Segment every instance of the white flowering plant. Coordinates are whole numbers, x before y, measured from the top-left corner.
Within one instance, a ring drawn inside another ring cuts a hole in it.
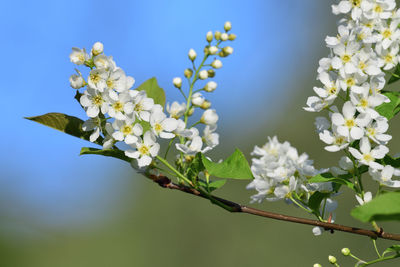
[[[71,62],[86,69],[76,71],[70,78],[70,86],[76,90],[75,98],[89,117],[84,120],[60,113],[53,113],[27,118],[100,146],[82,148],[81,154],[94,154],[117,158],[130,163],[134,169],[163,187],[177,190],[207,199],[230,212],[238,212],[316,226],[312,229],[313,235],[320,235],[327,231],[341,231],[371,237],[378,257],[371,260],[361,260],[346,248],[341,251],[344,256],[350,256],[356,260],[356,266],[365,266],[400,257],[400,245],[393,245],[381,253],[375,244],[378,238],[400,241],[400,234],[386,233],[377,223],[381,221],[400,220],[400,192],[395,189],[400,187],[400,181],[395,178],[400,176],[400,157],[389,153],[388,143],[393,137],[387,133],[390,120],[400,112],[400,91],[386,89],[387,85],[400,80],[400,13],[394,0],[343,0],[332,6],[333,13],[344,15],[339,21],[338,35],[324,40],[331,53],[319,61],[317,79],[322,83],[313,89],[316,95],[308,98],[305,111],[322,113],[315,121],[317,136],[325,145],[325,151],[343,153],[337,165],[322,169],[316,169],[306,153],[301,154],[287,142],[280,143],[277,137],[270,138],[264,146],[254,148],[251,167],[239,148],[225,160],[217,162],[210,159],[207,153],[219,144],[219,136],[216,131],[219,117],[206,96],[217,89],[217,83],[211,80],[223,65],[222,60],[233,53],[233,48],[228,44],[237,37],[231,31],[231,22],[225,22],[224,31],[208,32],[202,58],[191,48],[188,53],[190,67],[185,69],[182,77],[173,77],[172,84],[182,95],[183,100],[167,103],[164,91],[153,77],[134,89],[135,79],[118,67],[112,57],[104,54],[103,43],[96,42],[89,53],[85,49],[73,48],[70,57]],[[251,197],[251,202],[274,201],[284,200],[311,215],[316,219],[299,218],[255,209],[215,196],[211,193],[224,185],[228,179],[252,180],[246,188],[257,192]],[[335,224],[338,198],[342,190],[351,190],[359,204],[352,210],[351,215],[362,222],[370,223],[374,230],[362,229]],[[375,192],[365,190],[364,185],[368,174],[377,185]],[[332,256],[328,256],[329,263],[339,267],[338,260]],[[201,112],[201,116],[192,116],[197,112]]]

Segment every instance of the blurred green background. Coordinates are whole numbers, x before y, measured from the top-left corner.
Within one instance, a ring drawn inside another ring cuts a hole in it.
[[[209,97],[220,116],[219,131],[221,145],[210,154],[215,159],[226,157],[238,146],[248,157],[255,145],[263,145],[269,136],[278,135],[280,141],[289,141],[301,152],[307,152],[319,168],[335,165],[340,154],[325,153],[312,124],[316,115],[302,110],[308,96],[312,94],[319,59],[329,53],[324,44],[325,35],[335,35],[337,17],[331,14],[331,1],[310,0],[266,1],[245,1],[24,1],[3,2],[0,23],[2,30],[3,70],[8,78],[3,81],[6,114],[0,137],[5,153],[1,154],[0,201],[0,267],[15,267],[192,266],[312,266],[316,261],[328,267],[327,255],[336,255],[341,266],[352,266],[353,261],[340,256],[340,249],[347,246],[364,260],[376,257],[369,238],[337,232],[316,237],[311,234],[312,227],[265,219],[243,214],[230,214],[206,201],[178,192],[163,189],[134,172],[128,164],[112,159],[93,156],[77,157],[80,147],[90,144],[22,119],[22,117],[57,111],[84,118],[84,114],[73,100],[74,91],[69,88],[68,77],[74,70],[68,59],[71,46],[90,48],[95,41],[103,41],[106,55],[113,55],[117,63],[140,83],[154,75],[167,93],[168,102],[179,98],[179,94],[171,84],[172,78],[180,75],[188,65],[187,52],[191,47],[201,52],[207,30],[222,30],[224,21],[231,20],[238,38],[232,45],[235,49],[233,55],[223,61],[224,67],[217,72],[218,89]],[[254,192],[245,190],[246,181],[230,181],[217,195],[246,205]],[[347,215],[356,202],[353,195],[345,191],[338,199],[337,223],[367,227]],[[285,203],[266,203],[251,205],[258,208],[296,216],[308,217],[303,212]],[[396,138],[389,143],[392,153],[400,152],[400,141]],[[386,231],[400,232],[398,223],[383,224]],[[390,132],[399,133],[399,118],[392,122]],[[378,240],[378,246],[382,249],[394,243]],[[400,266],[398,261],[385,263],[379,266]]]

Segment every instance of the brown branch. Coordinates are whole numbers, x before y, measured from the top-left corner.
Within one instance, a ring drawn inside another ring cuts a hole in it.
[[[370,230],[347,226],[337,224],[302,218],[264,211],[249,207],[244,206],[234,202],[214,196],[208,196],[193,188],[183,185],[172,183],[168,177],[151,175],[147,178],[149,178],[162,187],[177,190],[203,198],[210,199],[213,204],[216,204],[225,209],[231,212],[245,213],[268,218],[285,221],[322,227],[326,230],[335,230],[354,234],[367,236],[375,239],[379,238],[400,241],[400,234],[385,233],[382,228],[379,232]],[[223,203],[221,205],[215,202]]]

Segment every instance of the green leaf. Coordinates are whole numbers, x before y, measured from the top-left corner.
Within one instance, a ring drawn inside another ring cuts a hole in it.
[[[400,157],[396,158],[394,158],[389,155],[385,155],[385,157],[383,159],[379,160],[376,161],[384,165],[390,165],[394,167],[395,168],[399,168],[400,166]]]
[[[104,150],[95,148],[87,147],[83,147],[80,152],[80,155],[85,155],[89,154],[100,155],[104,156],[117,158],[128,162],[131,162],[132,159],[126,156],[125,155],[124,151],[119,150],[115,149],[106,149]]]
[[[400,192],[387,192],[389,193],[382,194],[375,198],[369,202],[361,206],[356,207],[351,211],[351,215],[355,218],[363,222],[379,221],[400,220]]]
[[[391,246],[384,251],[382,256],[383,256],[388,253],[392,252],[396,252],[394,253],[399,254],[400,252],[400,245],[393,245]]]
[[[399,80],[400,78],[400,65],[398,64],[394,70],[394,71],[391,77],[389,78],[388,83],[389,84],[393,83]]]
[[[82,126],[84,121],[76,117],[75,117],[60,113],[49,113],[39,116],[29,117],[25,117],[25,119],[31,120],[60,131],[68,134],[85,140],[90,141],[90,136],[92,132],[86,132],[82,130]],[[103,138],[99,137],[94,143],[101,145]]]
[[[221,163],[216,163],[209,160],[201,153],[202,161],[206,170],[207,170],[210,175],[221,178],[242,179],[253,179],[253,176],[247,161],[242,152],[237,148],[234,153]]]
[[[154,77],[150,79],[141,84],[136,90],[142,91],[142,90],[146,91],[147,97],[153,98],[155,104],[159,104],[163,107],[165,106],[166,98],[164,90],[160,88],[155,77]]]
[[[375,108],[377,112],[381,115],[385,117],[389,120],[395,116],[400,110],[400,92],[391,92],[387,91],[382,93],[390,99],[390,103],[384,103],[380,105]]]
[[[348,177],[347,175],[336,177],[335,177],[330,173],[321,173],[323,174],[319,174],[313,177],[308,180],[308,183],[314,183],[329,182],[333,182],[338,184],[345,185],[353,190],[355,189],[354,184],[348,180],[343,177]]]
[[[319,214],[319,211],[320,205],[323,200],[324,199],[330,196],[330,193],[324,193],[316,191],[311,196],[308,202],[308,207]]]
[[[221,187],[225,184],[227,180],[225,179],[221,180],[217,180],[212,182],[208,185],[209,192],[211,192]]]

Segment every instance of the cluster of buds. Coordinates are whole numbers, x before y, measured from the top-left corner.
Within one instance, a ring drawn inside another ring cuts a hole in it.
[[[317,96],[308,97],[307,105],[304,109],[311,112],[320,112],[325,110],[329,113],[327,117],[317,117],[316,122],[317,131],[321,140],[326,144],[325,149],[331,152],[343,150],[348,154],[341,162],[350,162],[354,159],[357,165],[367,165],[370,173],[380,184],[397,188],[400,184],[391,180],[391,176],[399,173],[390,166],[384,166],[376,161],[383,158],[389,151],[386,145],[392,137],[385,133],[388,129],[388,120],[377,112],[375,108],[381,104],[391,102],[382,92],[385,85],[385,73],[395,67],[399,61],[400,30],[397,28],[400,24],[400,11],[396,9],[396,4],[394,0],[382,0],[342,1],[331,7],[334,14],[349,14],[348,16],[340,20],[337,37],[326,37],[326,43],[331,52],[329,56],[320,60],[318,71],[318,80],[322,83],[322,87],[313,87]],[[348,173],[348,169],[342,169],[339,174]],[[359,147],[354,146],[355,141],[359,142]],[[340,102],[342,106],[338,107]]]
[[[176,144],[176,148],[183,153],[186,159],[192,157],[199,152],[203,153],[210,150],[219,144],[219,136],[215,131],[217,127],[218,116],[215,110],[211,108],[211,102],[204,97],[202,92],[213,92],[217,87],[217,82],[208,80],[201,88],[196,90],[195,87],[199,81],[206,80],[214,77],[217,69],[221,68],[223,64],[220,58],[225,57],[233,53],[233,48],[230,46],[220,46],[227,41],[232,41],[236,38],[235,34],[229,33],[232,27],[230,22],[226,22],[224,26],[225,32],[217,31],[213,34],[210,30],[206,35],[207,44],[204,48],[204,54],[201,63],[196,67],[197,52],[191,48],[188,53],[188,57],[193,67],[184,69],[184,77],[189,81],[189,87],[187,95],[183,90],[182,85],[182,77],[173,77],[172,84],[181,91],[187,103],[181,103],[175,102],[167,105],[167,111],[175,118],[180,118],[181,116],[187,125],[188,118],[195,112],[196,108],[200,108],[204,111],[199,121],[192,125],[202,124],[206,125],[203,131],[203,136],[199,137],[199,131],[195,128],[188,128],[192,135],[188,137],[181,138],[179,143]],[[214,56],[211,63],[207,64],[207,60]],[[202,146],[205,142],[205,147]]]

